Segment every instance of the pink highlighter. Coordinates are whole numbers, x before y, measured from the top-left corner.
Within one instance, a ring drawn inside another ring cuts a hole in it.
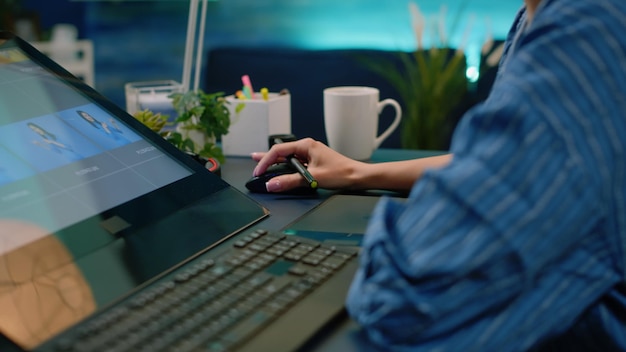
[[[248,75],[243,75],[241,79],[244,86],[249,88],[250,96],[251,100],[255,98],[255,94],[253,88],[251,84],[251,81]]]

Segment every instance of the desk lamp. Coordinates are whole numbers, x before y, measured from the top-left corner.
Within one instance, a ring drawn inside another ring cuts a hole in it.
[[[171,105],[171,100],[168,96],[172,93],[185,92],[192,90],[198,90],[200,82],[200,75],[202,64],[204,35],[206,20],[207,4],[209,0],[190,0],[189,13],[186,38],[182,79],[182,84],[173,80],[160,81],[132,82],[125,84],[126,106],[127,113],[133,114],[138,111],[146,109],[172,116],[176,115]],[[192,73],[194,74],[193,81],[191,81]]]
[[[205,25],[208,0],[190,0],[189,15],[185,49],[182,82],[183,89],[186,91],[192,89],[191,82],[191,73],[195,67],[193,86],[193,90],[199,89],[200,74],[202,63]],[[201,12],[198,12],[199,1],[202,2]],[[195,52],[195,66],[192,60]],[[198,20],[200,16],[199,28],[197,30]]]

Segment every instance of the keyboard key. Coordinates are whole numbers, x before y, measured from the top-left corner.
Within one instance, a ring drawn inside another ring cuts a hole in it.
[[[295,265],[291,267],[288,272],[293,275],[300,276],[302,276],[306,274],[307,273],[307,269],[306,268],[302,266]]]
[[[264,326],[272,317],[262,312],[257,312],[252,315],[244,320],[240,322],[236,325],[229,332],[225,334],[222,340],[225,342],[234,343],[240,343],[250,336],[252,334]]]

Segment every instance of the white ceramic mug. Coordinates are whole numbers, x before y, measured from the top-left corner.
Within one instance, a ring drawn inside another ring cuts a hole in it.
[[[402,114],[401,108],[397,101],[390,99],[379,101],[379,90],[371,87],[356,86],[329,87],[323,91],[324,99],[324,118],[326,135],[329,147],[342,154],[356,160],[369,160],[373,152],[399,125]],[[383,109],[388,105],[394,107],[396,114],[392,124],[382,133],[378,135],[379,116]]]

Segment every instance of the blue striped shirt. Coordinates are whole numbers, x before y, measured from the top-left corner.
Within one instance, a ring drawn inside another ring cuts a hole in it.
[[[452,142],[453,159],[447,167],[428,171],[415,185],[404,204],[384,197],[379,202],[365,236],[360,266],[347,298],[347,310],[373,341],[387,349],[418,351],[509,351],[550,350],[563,351],[626,351],[626,0],[543,0],[532,21],[526,24],[526,12],[522,8],[510,32],[496,82],[488,99],[468,112],[457,127]]]

